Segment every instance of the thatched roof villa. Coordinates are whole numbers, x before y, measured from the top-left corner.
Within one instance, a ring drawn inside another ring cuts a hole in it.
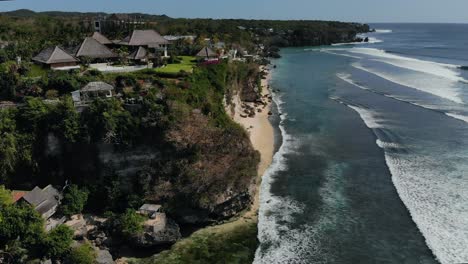
[[[45,65],[53,69],[65,69],[80,68],[77,66],[78,60],[74,57],[61,48],[57,46],[53,47],[50,47],[43,50],[36,56],[32,58],[34,62]]]
[[[93,59],[110,59],[116,58],[120,57],[107,47],[99,42],[95,39],[91,37],[87,37],[78,48],[75,56],[78,57],[87,57]]]

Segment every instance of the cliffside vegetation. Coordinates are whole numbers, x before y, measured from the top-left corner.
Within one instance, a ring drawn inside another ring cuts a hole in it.
[[[261,74],[256,63],[224,61],[220,64],[195,66],[193,72],[174,72],[150,69],[124,74],[105,74],[84,68],[76,71],[62,72],[47,70],[28,61],[44,47],[55,45],[73,47],[92,32],[91,25],[96,14],[52,12],[43,13],[22,10],[0,14],[0,41],[7,41],[5,47],[0,49],[0,101],[9,100],[7,106],[0,109],[0,253],[21,264],[29,260],[49,258],[67,263],[92,263],[96,256],[89,244],[71,249],[71,231],[62,225],[48,234],[43,230],[44,220],[29,206],[12,204],[11,194],[7,189],[30,190],[35,186],[68,186],[59,213],[68,216],[82,212],[108,216],[107,232],[127,244],[141,231],[144,218],[134,212],[144,203],[161,204],[168,215],[179,223],[203,226],[233,217],[251,205],[260,155],[254,150],[244,129],[232,121],[226,112],[224,102],[232,105],[235,94],[245,101],[255,101],[258,97]],[[261,21],[241,20],[173,19],[166,16],[141,15],[144,23],[129,23],[122,27],[109,27],[105,33],[111,38],[123,38],[134,28],[154,28],[163,34],[180,35],[196,34],[194,42],[180,40],[175,42],[170,51],[172,61],[177,61],[180,54],[190,58],[204,46],[207,36],[214,42],[224,41],[234,48],[244,49],[261,56],[277,56],[278,47],[309,45],[320,45],[354,40],[357,33],[368,31],[367,25],[332,22],[308,21]],[[206,232],[197,233],[158,256],[142,261],[168,263],[246,263],[252,260],[256,245],[256,225],[249,222],[222,234]],[[75,107],[69,93],[93,81],[104,81],[114,86],[120,97],[95,100],[86,107]],[[191,61],[186,60],[184,67],[192,68]],[[18,56],[22,58],[21,64],[15,62]]]

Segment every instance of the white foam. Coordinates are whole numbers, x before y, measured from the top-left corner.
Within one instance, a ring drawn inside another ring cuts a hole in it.
[[[380,148],[385,149],[387,148],[398,149],[403,147],[401,145],[397,143],[381,141],[382,140],[378,139],[377,138],[376,143]]]
[[[441,149],[441,155],[430,153],[425,153],[399,155],[385,152],[386,163],[392,175],[392,180],[401,199],[408,209],[414,221],[425,238],[428,246],[436,256],[439,261],[444,264],[461,263],[468,263],[468,206],[466,202],[468,198],[468,180],[463,176],[468,169],[464,167],[454,170],[443,169],[455,166],[449,158],[455,158],[467,161],[468,157],[464,150],[458,153],[453,150],[449,152],[451,156],[443,157],[445,151]],[[358,113],[369,128],[375,128],[375,117],[376,113],[356,106],[348,106]],[[385,149],[389,145],[377,140],[377,144]],[[464,165],[457,160],[456,165]]]
[[[377,119],[376,114],[369,110],[367,110],[363,108],[351,105],[346,105],[356,111],[361,117],[361,119],[365,122],[367,127],[374,129],[375,128],[381,128],[382,126],[383,125],[379,124],[379,120]]]
[[[463,104],[464,102],[460,97],[459,88],[455,85],[457,84],[450,81],[439,78],[421,78],[421,76],[416,76],[410,73],[404,74],[391,74],[377,71],[377,70],[367,68],[363,66],[359,63],[353,63],[352,65],[353,67],[370,73],[392,82],[397,84],[432,94],[459,104]]]
[[[356,59],[363,59],[360,57],[347,54],[333,52],[333,49],[322,49],[319,51],[330,54],[335,55],[341,56],[348,57]]]
[[[467,123],[468,123],[468,116],[452,113],[445,113],[446,115],[456,119],[461,120]]]
[[[292,200],[282,197],[275,196],[271,192],[271,187],[274,181],[274,175],[279,171],[287,169],[285,155],[292,152],[294,147],[294,140],[287,132],[282,124],[286,119],[287,115],[281,115],[280,128],[283,140],[280,148],[274,157],[272,163],[263,176],[260,191],[260,202],[258,232],[258,238],[261,244],[268,244],[270,248],[262,250],[262,246],[259,247],[256,252],[254,263],[259,264],[285,263],[293,261],[298,264],[301,260],[300,256],[312,249],[313,243],[301,232],[297,230],[288,230],[286,223],[293,221],[292,215],[303,211],[303,206]],[[273,99],[280,112],[284,113],[282,107],[283,103],[278,95],[274,94]]]
[[[402,98],[395,96],[387,94],[380,94],[388,98],[394,99],[403,102],[409,103],[415,106],[421,107],[425,109],[441,111],[445,113],[448,116],[465,122],[468,123],[468,116],[448,112],[444,112],[448,110],[442,109],[432,105],[428,105],[417,102],[412,101],[407,98]],[[353,80],[351,78],[351,74],[341,73],[337,73],[336,76],[342,80],[361,89],[371,91],[372,89],[357,83]],[[338,98],[331,98],[329,99],[335,100]],[[342,103],[341,100],[340,103]]]
[[[453,81],[460,82],[468,83],[468,80],[461,77],[461,73],[459,70],[459,65],[446,64],[438,63],[430,61],[426,61],[418,59],[406,57],[388,53],[383,50],[376,49],[370,48],[354,48],[349,50],[349,52],[367,55],[372,57],[376,60],[398,67],[433,75],[448,79]]]
[[[393,33],[393,30],[387,29],[375,29],[375,33],[384,34]]]

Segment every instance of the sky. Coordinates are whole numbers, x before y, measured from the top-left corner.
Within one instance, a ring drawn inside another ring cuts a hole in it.
[[[6,1],[0,0],[0,11],[7,11],[19,9],[30,9],[36,11],[48,11],[52,10],[69,11],[99,11],[111,13],[116,12],[126,13],[135,12],[154,14],[165,14],[171,17],[200,18],[235,18],[258,19],[299,19],[332,20],[359,22],[420,22],[443,23],[468,23],[468,0],[229,0],[86,0],[18,0]]]

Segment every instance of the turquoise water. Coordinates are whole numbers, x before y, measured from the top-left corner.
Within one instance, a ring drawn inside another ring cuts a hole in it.
[[[373,43],[365,45],[341,45],[329,47],[284,49],[281,58],[273,63],[277,65],[273,75],[272,87],[280,90],[275,93],[275,100],[282,115],[280,125],[283,143],[262,183],[259,231],[260,246],[254,263],[468,263],[468,106],[466,73],[457,66],[468,65],[468,25],[375,25],[383,30],[369,35]]]

